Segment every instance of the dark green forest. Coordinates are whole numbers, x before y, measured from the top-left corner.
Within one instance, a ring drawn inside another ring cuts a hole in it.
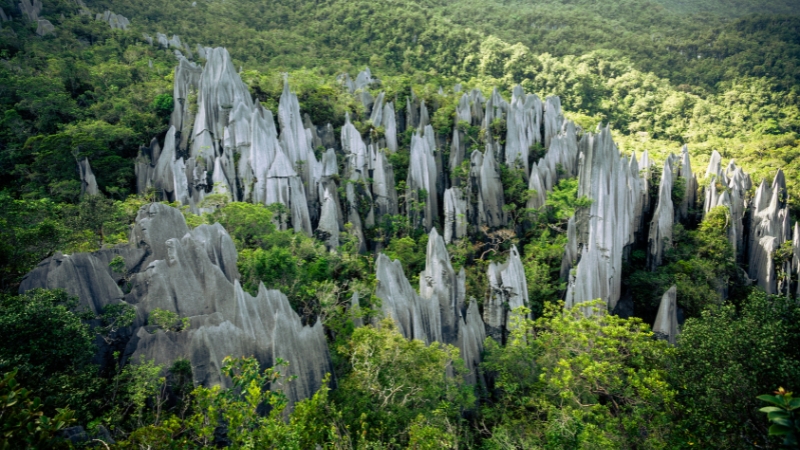
[[[194,385],[190,361],[178,359],[168,368],[146,360],[126,361],[118,351],[102,366],[93,359],[100,339],[111,343],[135,318],[126,308],[88,311],[63,290],[19,291],[24,276],[52,255],[91,252],[127,243],[139,208],[161,199],[156,192],[137,192],[135,165],[142,146],[164,141],[172,115],[176,57],[173,50],[148,43],[144,36],[177,35],[201,66],[195,46],[226,47],[253,99],[277,112],[286,74],[303,112],[317,127],[330,123],[338,139],[348,115],[364,138],[380,133],[365,119],[364,108],[336,77],[369,68],[380,81],[366,88],[376,97],[383,90],[401,111],[412,92],[429,107],[431,126],[447,148],[455,123],[474,149],[504,137],[505,122],[486,129],[455,121],[458,100],[453,85],[509,97],[516,84],[542,97],[559,95],[566,118],[588,132],[608,124],[622,154],[649,152],[658,167],[685,144],[700,180],[714,150],[749,173],[755,185],[785,173],[788,210],[793,220],[800,217],[800,8],[798,0],[563,0],[390,0],[378,3],[359,0],[175,0],[43,0],[40,16],[52,22],[55,31],[41,37],[15,1],[0,0],[7,21],[0,20],[0,337],[0,449],[55,448],[184,449],[204,448],[393,449],[403,448],[570,449],[799,448],[800,384],[800,301],[789,289],[771,296],[753,283],[729,242],[730,214],[722,207],[673,226],[673,241],[658,269],[649,270],[643,250],[632,249],[620,277],[636,313],[615,315],[602,301],[564,309],[566,282],[561,272],[569,218],[588,205],[575,180],[561,180],[540,209],[525,206],[532,194],[520,169],[498,164],[510,226],[475,231],[479,238],[457,240],[447,247],[454,269],[465,268],[467,293],[482,309],[490,291],[486,275],[489,264],[505,262],[513,246],[520,251],[530,302],[508,314],[515,328],[502,342],[487,337],[479,371],[489,382],[475,385],[464,382],[465,369],[456,346],[405,339],[391,319],[381,317],[375,272],[377,251],[400,261],[412,287],[420,286],[429,233],[406,215],[396,215],[367,231],[372,251],[360,251],[358,237],[346,225],[338,248],[329,250],[321,239],[276,226],[282,205],[257,205],[208,196],[201,215],[182,208],[188,227],[220,223],[235,243],[242,289],[255,295],[261,284],[284,293],[305,324],[323,323],[333,370],[315,395],[290,406],[282,387],[292,382],[281,374],[283,361],[262,368],[254,358],[229,356],[222,371],[230,387]],[[678,285],[677,303],[683,315],[676,346],[655,338],[651,330],[663,292]],[[399,149],[389,156],[398,192],[405,192],[413,130],[398,134]],[[187,318],[162,310],[146,318],[153,333],[177,336],[189,327]],[[780,278],[798,284],[791,245],[773,255]],[[101,194],[83,196],[79,161],[90,159]],[[126,30],[114,29],[94,16],[108,10],[131,19]],[[67,439],[64,430],[81,425],[92,438],[76,443]],[[362,300],[355,316],[349,303],[354,293]],[[682,193],[674,188],[671,200],[680,204]]]

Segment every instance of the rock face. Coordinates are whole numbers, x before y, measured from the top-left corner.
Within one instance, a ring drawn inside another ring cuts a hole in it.
[[[487,272],[491,293],[484,306],[484,321],[487,330],[487,334],[499,342],[503,342],[506,329],[509,325],[508,318],[508,313],[522,306],[529,306],[527,282],[519,253],[513,245],[508,260],[502,264],[490,263]]]
[[[649,230],[647,267],[654,272],[661,263],[665,252],[672,244],[672,229],[674,222],[674,208],[672,198],[673,176],[670,161],[668,158],[664,164],[659,188],[658,203]]]
[[[677,302],[677,288],[674,284],[662,297],[658,312],[653,327],[653,332],[657,338],[667,340],[670,344],[675,345],[678,333]]]
[[[157,203],[144,206],[138,214],[129,245],[88,254],[56,255],[42,263],[26,277],[20,288],[21,293],[33,288],[63,288],[80,299],[81,304],[98,314],[105,305],[124,301],[137,309],[126,352],[136,362],[141,356],[167,366],[180,357],[191,361],[195,382],[207,385],[228,383],[219,370],[225,356],[255,356],[263,367],[271,367],[279,357],[291,364],[281,371],[288,376],[297,375],[297,380],[289,383],[287,394],[292,402],[309,397],[320,387],[324,375],[332,371],[322,324],[303,326],[300,318],[291,308],[285,295],[276,290],[268,290],[261,284],[256,298],[243,291],[238,280],[234,242],[219,224],[202,226],[189,230],[179,210]],[[190,319],[190,329],[180,332],[154,331],[146,325],[149,313],[157,308],[172,311]],[[124,296],[109,268],[109,263],[115,255],[123,258],[132,290]]]
[[[81,196],[94,196],[99,195],[99,189],[94,175],[88,160],[89,159],[85,158],[79,163],[79,170],[81,181]]]
[[[477,303],[473,298],[467,307],[466,298],[466,275],[463,267],[457,274],[453,269],[443,240],[434,227],[429,235],[425,269],[420,275],[420,290],[419,294],[412,288],[403,271],[401,263],[397,260],[392,261],[384,254],[379,254],[376,261],[376,276],[378,283],[375,295],[382,300],[381,305],[384,316],[393,318],[402,334],[408,339],[418,339],[427,343],[442,342],[457,346],[468,370],[466,377],[467,382],[474,383],[483,382],[478,366],[486,334]]]
[[[569,280],[566,297],[566,306],[569,307],[598,298],[605,300],[610,309],[614,308],[621,295],[621,286],[623,255],[625,247],[633,243],[637,217],[641,218],[641,213],[638,209],[642,186],[638,165],[621,155],[612,140],[609,128],[604,128],[597,134],[586,134],[578,144],[581,154],[578,196],[590,199],[591,205],[577,210],[575,218],[575,244],[569,244],[569,253],[579,253],[579,260]],[[569,254],[570,260],[575,255]]]
[[[426,229],[433,228],[435,219],[438,215],[438,203],[437,196],[438,172],[434,155],[436,147],[433,128],[428,124],[424,129],[424,134],[416,133],[412,136],[406,195],[409,214],[412,218],[412,223],[418,224]]]
[[[104,22],[109,24],[112,30],[113,29],[127,30],[128,26],[130,25],[130,21],[125,17],[121,15],[115,14],[107,9],[103,14],[97,13],[95,20]]]

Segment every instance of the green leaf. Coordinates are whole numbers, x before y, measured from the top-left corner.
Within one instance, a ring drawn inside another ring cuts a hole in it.
[[[785,427],[777,424],[774,424],[770,426],[769,431],[769,435],[771,436],[775,436],[786,435],[790,433],[791,433],[791,429]]]
[[[767,406],[769,407],[764,407],[759,409],[759,411],[766,413],[768,413],[780,411],[785,411],[781,408],[780,408],[773,406]]]

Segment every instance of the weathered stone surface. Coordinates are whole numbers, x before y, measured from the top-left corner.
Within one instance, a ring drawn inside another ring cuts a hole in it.
[[[505,151],[505,164],[510,167],[518,166],[523,169],[527,178],[529,171],[529,149],[535,143],[541,143],[542,103],[536,95],[525,96],[522,86],[517,85],[513,91],[511,102],[508,107],[507,122],[507,133]]]
[[[278,151],[272,164],[267,174],[266,185],[266,204],[281,203],[287,207],[292,226],[295,231],[304,233],[311,236],[312,232],[311,223],[305,188],[302,181],[295,171],[288,157],[282,151]],[[282,218],[281,223],[286,224],[286,219]]]
[[[507,261],[502,264],[490,263],[487,272],[491,293],[484,306],[484,322],[489,336],[495,338],[498,342],[502,342],[508,325],[508,313],[522,306],[529,306],[527,281],[519,253],[515,246],[512,246]]]
[[[105,22],[113,29],[127,30],[128,26],[130,25],[130,21],[125,17],[121,15],[115,14],[107,9],[103,14],[98,13],[94,20]]]
[[[27,17],[30,22],[37,22],[39,19],[39,15],[42,9],[42,2],[39,0],[33,0],[33,2],[30,0],[21,0],[19,4],[19,8],[22,13]]]
[[[484,348],[483,344],[485,340],[486,336],[485,328],[478,307],[477,301],[471,300],[458,330],[458,341],[457,345],[460,351],[460,356],[464,361],[468,372],[465,377],[466,382],[470,384],[485,384],[482,374],[479,369],[482,353]]]
[[[369,85],[375,81],[372,76],[370,69],[367,67],[357,75],[353,86],[355,90],[362,90],[369,87]]]
[[[579,143],[579,149],[582,154],[580,163],[578,196],[590,199],[592,205],[576,210],[576,247],[570,247],[580,249],[580,258],[567,286],[566,307],[599,298],[605,300],[612,311],[620,297],[623,254],[626,246],[631,244],[632,229],[635,225],[636,215],[636,203],[632,201],[631,186],[636,186],[639,176],[631,173],[629,160],[621,156],[611,137],[610,130],[606,126],[597,134],[586,134]]]
[[[250,121],[250,147],[243,149],[238,168],[239,177],[244,189],[244,201],[265,204],[267,195],[266,191],[267,175],[277,155],[281,150],[272,113],[257,104],[252,113]]]
[[[493,150],[487,144],[487,148],[483,155],[480,171],[480,196],[478,202],[478,223],[492,228],[504,226],[507,219],[503,207],[505,204],[504,193],[499,171]]]
[[[100,194],[97,182],[90,165],[88,158],[84,158],[78,163],[81,182],[81,196],[95,196]]]
[[[383,109],[383,115],[382,124],[384,128],[384,134],[386,142],[386,146],[391,152],[395,152],[398,150],[397,135],[398,130],[395,111],[393,102],[388,102]]]
[[[374,157],[374,169],[372,173],[372,193],[374,200],[375,220],[379,222],[383,216],[390,215],[398,215],[398,205],[397,192],[395,188],[394,175],[393,168],[383,151],[376,151]]]
[[[684,195],[678,210],[678,221],[689,219],[690,210],[694,209],[695,205],[698,185],[696,177],[692,172],[689,152],[688,151],[688,146],[684,145],[681,153],[679,177],[682,178],[685,185]]]
[[[463,193],[460,188],[454,187],[446,190],[444,196],[444,238],[446,243],[451,243],[455,240],[465,237],[467,233],[467,203]]]
[[[122,302],[123,295],[108,264],[116,256],[123,257],[132,288],[124,301],[135,306],[137,314],[133,336],[127,344],[127,353],[135,363],[141,356],[167,366],[179,358],[187,358],[192,365],[195,382],[207,385],[228,383],[219,370],[225,356],[255,356],[263,367],[270,367],[278,357],[290,361],[289,367],[280,370],[288,376],[297,375],[297,380],[288,384],[287,395],[292,402],[309,397],[319,388],[325,373],[332,372],[321,322],[312,327],[304,326],[282,293],[265,289],[262,284],[255,298],[243,291],[237,279],[235,247],[229,235],[219,224],[202,226],[189,231],[180,210],[156,202],[140,209],[131,237],[131,245],[101,250],[92,254],[56,255],[43,262],[22,281],[20,292],[35,288],[63,288],[80,299],[82,305],[98,314],[106,304]],[[190,319],[191,325],[188,330],[180,332],[155,331],[152,335],[146,325],[148,314],[156,308],[172,311]]]
[[[561,105],[560,98],[556,96],[551,96],[546,98],[544,108],[544,113],[543,122],[544,132],[543,141],[545,148],[550,148],[551,141],[560,131],[564,122],[564,118],[561,109]]]
[[[649,228],[647,265],[649,270],[654,271],[661,264],[665,251],[672,246],[672,228],[674,224],[674,208],[672,200],[673,175],[668,159],[664,164],[659,188],[659,192],[657,206]]]
[[[424,128],[424,134],[414,133],[411,143],[410,158],[410,163],[408,171],[406,199],[407,197],[407,210],[412,218],[412,222],[428,229],[432,227],[438,214],[437,178],[438,174],[434,153],[436,147],[433,128],[429,125]]]
[[[385,255],[381,253],[376,260],[376,277],[378,284],[375,294],[381,301],[381,308],[385,317],[391,317],[398,325],[399,330],[408,339],[418,339],[428,343],[435,341],[442,342],[441,325],[439,318],[439,305],[433,302],[422,300],[406,278],[399,260],[392,261]]]
[[[35,288],[52,289],[63,289],[68,293],[79,298],[82,306],[86,307],[93,313],[100,313],[106,305],[120,302],[124,295],[111,275],[111,271],[107,263],[89,253],[79,253],[67,256],[57,251],[55,255],[43,261],[21,281],[19,291],[22,293]]]
[[[333,249],[337,248],[339,244],[339,234],[342,229],[342,221],[340,208],[338,204],[338,196],[336,193],[336,185],[332,182],[325,184],[323,193],[320,197],[322,200],[322,208],[319,223],[315,232],[318,237],[325,241],[328,248]],[[320,184],[321,188],[324,185]]]
[[[36,31],[37,35],[41,36],[45,36],[54,33],[55,29],[54,25],[50,21],[46,19],[37,19],[37,27]]]
[[[653,327],[653,332],[657,338],[667,340],[670,344],[675,345],[679,331],[678,328],[677,305],[677,288],[674,284],[662,297],[656,318]]]
[[[304,126],[296,94],[292,93],[289,88],[288,79],[285,79],[283,92],[280,98],[278,117],[281,127],[280,141],[282,146],[293,165],[300,166],[299,175],[303,183],[308,187],[306,202],[312,206],[311,211],[316,218],[317,205],[316,186],[317,178],[315,174],[319,171],[318,164],[311,143],[311,139]]]
[[[439,322],[441,327],[441,342],[452,343],[458,342],[458,321],[460,316],[459,307],[465,297],[464,286],[460,286],[455,272],[450,262],[450,258],[446,248],[444,240],[438,233],[436,229],[432,228],[428,236],[425,270],[420,274],[420,295],[423,300],[434,303],[438,309]]]

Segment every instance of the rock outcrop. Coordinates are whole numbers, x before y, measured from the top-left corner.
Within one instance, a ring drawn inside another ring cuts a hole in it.
[[[87,158],[84,158],[78,163],[81,182],[81,196],[94,196],[99,195],[99,188],[94,174]]]
[[[566,306],[570,307],[597,298],[605,300],[612,311],[621,295],[622,268],[625,247],[633,243],[637,217],[641,217],[638,200],[642,186],[638,165],[621,155],[611,138],[610,130],[606,127],[597,134],[585,134],[578,145],[581,155],[578,196],[591,200],[590,206],[576,210],[575,225],[576,244],[569,244],[570,252],[574,249],[579,255],[577,266],[568,270],[575,274],[570,276],[566,296]]]
[[[675,345],[678,333],[677,300],[677,288],[674,284],[662,297],[656,318],[652,329],[654,334],[657,338],[667,340],[670,344]]]
[[[167,366],[181,357],[191,361],[195,382],[206,385],[227,383],[220,370],[224,356],[254,356],[263,367],[271,367],[278,357],[290,362],[282,371],[286,376],[297,376],[297,380],[288,383],[287,395],[292,402],[310,397],[321,385],[323,377],[332,371],[322,323],[304,327],[300,318],[291,308],[285,295],[276,290],[267,290],[262,283],[255,298],[244,291],[238,281],[237,256],[233,241],[220,224],[202,226],[189,230],[179,210],[154,202],[139,211],[128,245],[96,252],[70,255],[57,254],[42,263],[22,281],[20,292],[35,288],[61,288],[78,297],[82,305],[98,314],[108,304],[124,302],[135,307],[136,315],[125,353],[135,362],[141,357]],[[147,324],[149,313],[157,308],[171,311],[190,319],[189,329],[180,332],[157,330]],[[131,291],[123,295],[108,264],[116,256],[122,257]]]
[[[673,175],[670,160],[665,160],[659,187],[658,199],[656,209],[649,230],[647,266],[649,270],[654,271],[661,264],[665,251],[672,246],[672,230],[674,223],[674,207],[672,199]]]
[[[504,342],[505,333],[509,325],[508,318],[508,313],[522,306],[529,306],[527,281],[521,259],[516,247],[512,246],[508,259],[504,264],[490,263],[487,273],[491,293],[484,306],[483,320],[486,326],[487,334],[499,342]]]
[[[115,14],[107,9],[104,13],[97,13],[95,20],[104,22],[108,24],[111,29],[115,29],[126,30],[130,24],[130,22],[127,18],[119,14]]]

